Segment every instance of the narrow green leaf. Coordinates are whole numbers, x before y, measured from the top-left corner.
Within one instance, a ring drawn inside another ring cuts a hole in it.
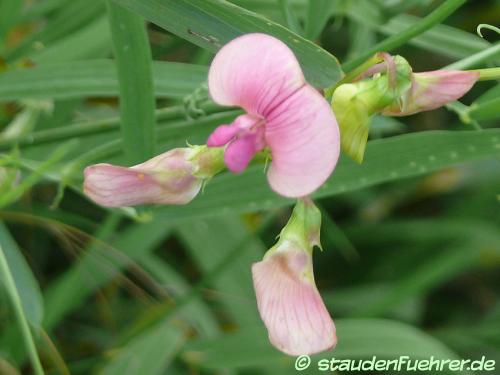
[[[340,80],[342,72],[336,58],[318,46],[278,24],[266,19],[259,15],[222,0],[112,0],[143,16],[144,18],[181,37],[211,51],[217,51],[221,46],[238,36],[247,33],[258,32],[270,34],[282,40],[294,51],[303,69],[308,82],[317,87],[328,87]]]
[[[457,355],[444,345],[433,337],[412,326],[394,321],[374,319],[336,319],[337,335],[339,340],[334,352],[334,357],[338,359],[370,359],[374,356],[390,359],[396,359],[400,356],[409,356],[413,359],[420,358],[429,358],[458,359]],[[183,353],[183,358],[190,363],[204,369],[233,369],[252,368],[262,366],[273,366],[293,369],[295,359],[285,355],[272,348],[268,341],[267,335],[261,327],[248,328],[232,334],[227,334],[214,339],[205,339],[197,340],[187,344]],[[316,363],[320,359],[326,358],[323,353],[312,357],[312,363]]]
[[[42,146],[47,143],[54,145],[58,141],[78,137],[92,136],[103,133],[112,132],[112,139],[119,138],[118,132],[120,123],[120,117],[111,117],[102,119],[86,121],[82,121],[72,124],[34,132],[25,138],[3,142],[0,139],[0,150],[9,150],[14,146],[21,147],[28,156],[33,148],[25,148],[22,146]],[[206,116],[195,119],[187,120],[187,112],[185,106],[182,105],[169,107],[156,110],[155,114],[158,124],[158,137],[159,141],[167,139],[173,129],[177,129],[174,133],[180,133],[183,128],[188,136],[194,128],[203,129],[202,126],[210,126],[212,117],[214,125],[219,125],[224,121],[233,120],[229,116],[239,115],[242,111],[236,111],[231,108],[218,106],[213,103],[209,102],[200,106],[200,109],[204,111]],[[106,148],[105,142],[109,140],[106,138],[101,138],[98,143],[103,147]]]
[[[19,0],[2,0],[0,3],[0,53],[4,50],[5,38],[10,30],[16,23],[20,17],[22,6],[22,2]]]
[[[103,285],[117,276],[121,270],[130,265],[142,254],[149,252],[168,236],[169,230],[161,223],[150,223],[146,225],[134,225],[122,231],[119,237],[109,245],[99,241],[92,243],[81,258],[55,281],[46,288],[45,294],[45,315],[43,325],[47,331],[51,331],[62,318],[82,305],[89,296]],[[109,233],[112,233],[112,227]]]
[[[314,40],[319,37],[328,20],[331,13],[330,9],[333,4],[331,0],[309,0],[309,3],[307,17],[305,23],[305,37],[311,40]]]
[[[108,22],[104,16],[96,19],[91,23],[69,35],[48,46],[44,46],[31,55],[29,59],[38,64],[51,63],[63,61],[79,60],[90,58],[103,58],[109,53],[111,45],[110,40],[111,40]]]
[[[84,28],[101,15],[104,9],[104,3],[100,0],[89,2],[85,0],[73,0],[63,6],[60,3],[56,13],[44,21],[44,26],[39,29],[39,31],[31,33],[24,38],[21,43],[7,53],[6,58],[10,61],[25,58],[35,53],[38,49],[43,48],[69,36],[79,30]]]
[[[124,150],[130,163],[139,163],[152,157],[155,152],[155,119],[154,114],[155,104],[151,63],[151,51],[144,21],[141,17],[124,8],[120,5],[108,0],[108,12],[120,87],[120,106],[122,125],[122,133]]]
[[[362,53],[366,50],[372,45],[376,43],[376,34],[374,30],[364,22],[359,21],[354,19],[349,25],[349,31],[351,42],[349,46],[349,50],[347,55],[346,60],[351,60]]]
[[[90,60],[86,61],[65,62],[46,64],[32,68],[8,71],[0,75],[0,100],[15,100],[31,98],[42,98],[63,99],[98,96],[105,97],[118,95],[119,85],[115,64],[110,60]],[[182,98],[189,94],[206,80],[207,68],[203,66],[169,62],[154,62],[152,68],[154,79],[154,90],[157,97]]]
[[[429,131],[370,141],[367,146],[364,163],[360,165],[346,158],[342,158],[332,176],[312,197],[321,198],[359,189],[381,183],[424,174],[462,163],[485,158],[500,158],[500,129],[478,131]],[[229,173],[216,177],[206,186],[204,194],[200,194],[194,201],[181,209],[169,207],[158,208],[155,212],[158,219],[176,220],[183,218],[234,212],[249,212],[292,204],[292,201],[278,196],[269,189],[262,166],[247,169],[243,174],[234,175]]]
[[[286,23],[286,25],[290,30],[301,36],[303,31],[298,19],[292,8],[291,0],[279,0],[279,3],[282,15]]]
[[[182,274],[160,258],[150,253],[144,253],[136,261],[153,277],[162,284],[173,298],[177,299],[182,298],[192,292],[192,288]],[[219,330],[216,319],[209,307],[201,297],[192,300],[189,304],[184,305],[178,312],[178,317],[189,321],[190,325],[196,329],[204,337],[212,337],[216,335]]]
[[[123,348],[119,349],[116,355],[102,371],[102,374],[107,375],[141,374],[154,375],[158,375],[165,374],[167,369],[177,353],[180,349],[185,340],[185,335],[180,329],[175,327],[171,324],[164,324],[161,326],[150,329],[135,338]]]
[[[10,234],[6,226],[0,221],[0,243],[3,249],[9,267],[12,272],[15,284],[18,291],[27,320],[35,327],[39,326],[42,320],[43,314],[43,298],[37,281],[17,244]]]
[[[409,41],[409,43],[416,46],[435,53],[453,58],[464,58],[488,48],[493,45],[476,35],[444,24],[439,24],[419,35]],[[389,22],[378,27],[380,31],[387,35],[398,35],[407,28],[422,22],[422,18],[410,15],[402,14],[395,17],[391,18]]]
[[[249,236],[249,232],[237,216],[226,215],[205,220],[187,222],[178,227],[180,238],[186,245],[192,256],[200,268],[206,273],[210,273],[221,261],[225,257],[241,244],[243,239]],[[239,249],[238,259],[215,280],[214,285],[217,299],[223,304],[234,320],[242,326],[260,321],[256,308],[251,273],[249,265],[261,259],[265,251],[265,247],[259,240],[252,236],[246,241],[244,246]],[[214,252],[210,252],[206,249],[218,249]]]
[[[459,357],[443,344],[431,336],[414,327],[410,326],[406,324],[393,321],[377,319],[338,319],[336,323],[337,329],[337,334],[340,339],[336,351],[336,355],[343,358],[371,358],[373,355],[388,358],[396,358],[402,355],[409,355],[413,358],[431,358],[456,359]]]
[[[468,69],[479,66],[481,64],[487,63],[490,61],[500,61],[500,42],[495,43],[490,46],[475,53],[468,55],[464,58],[446,66],[444,69],[451,70],[463,70]]]
[[[384,295],[379,296],[376,300],[358,305],[353,314],[365,316],[379,316],[395,306],[401,305],[416,295],[421,296],[428,291],[469,269],[478,267],[482,259],[490,257],[500,253],[500,236],[494,226],[483,222],[465,221],[445,219],[429,220],[396,221],[370,226],[356,227],[349,233],[356,238],[360,238],[364,235],[371,235],[372,240],[371,245],[375,246],[396,239],[404,241],[411,239],[412,244],[421,244],[436,241],[439,245],[439,250],[432,251],[432,258],[420,253],[418,257],[412,264],[413,268],[400,279],[392,283],[392,287]],[[373,233],[377,233],[378,240],[373,238]]]
[[[23,286],[18,284],[22,279],[15,279],[13,275],[14,271],[18,270],[24,260],[25,259],[17,257],[12,258],[12,254],[15,254],[15,250],[10,253],[11,258],[8,260],[4,249],[2,248],[10,243],[4,243],[5,237],[0,239],[0,278],[10,300],[26,349],[29,355],[33,370],[36,375],[43,375],[44,371],[40,361],[30,328],[26,316],[25,310],[26,305],[23,306],[24,300],[23,302],[19,288]]]
[[[342,65],[343,69],[349,71],[360,65],[374,54],[381,51],[389,52],[398,47],[436,25],[440,23],[465,3],[466,0],[446,0],[445,2],[424,18],[413,24],[405,27],[405,29],[375,45],[353,60],[349,61]]]
[[[479,104],[473,104],[470,108],[469,106],[468,114],[473,120],[480,121],[488,121],[500,118],[500,113],[499,109],[500,105],[500,97],[490,100],[484,101]]]
[[[23,18],[27,20],[38,17],[41,17],[49,14],[55,11],[67,3],[73,0],[44,0],[46,1],[31,3],[27,8],[23,14]]]
[[[473,105],[476,104],[482,104],[491,100],[495,99],[500,96],[500,83],[498,84],[487,91],[474,101]],[[500,42],[499,45],[500,47]]]
[[[47,171],[49,170],[67,155],[69,151],[75,147],[77,142],[70,141],[62,144],[58,147],[41,163],[37,167],[31,174],[24,178],[20,184],[1,196],[0,199],[0,208],[4,207],[12,203],[19,198],[34,185],[41,180]]]

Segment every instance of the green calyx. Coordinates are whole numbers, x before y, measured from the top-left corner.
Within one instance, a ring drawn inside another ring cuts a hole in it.
[[[200,146],[190,146],[192,153],[190,160],[195,166],[194,176],[203,179],[208,179],[214,176],[225,168],[224,159],[224,147],[209,147],[205,145]]]
[[[332,98],[332,107],[340,127],[341,135],[341,144],[343,151],[358,163],[362,163],[367,142],[372,116],[386,107],[394,105],[401,106],[406,92],[411,89],[412,69],[408,62],[401,56],[391,57],[387,55],[386,60],[387,71],[378,73],[370,78],[357,82],[340,85],[334,92]]]
[[[321,212],[308,197],[298,199],[291,216],[287,223],[280,233],[278,242],[266,253],[265,258],[279,251],[285,251],[292,246],[296,250],[300,250],[308,252],[312,252],[314,246],[318,246],[321,250],[320,236],[321,222]]]

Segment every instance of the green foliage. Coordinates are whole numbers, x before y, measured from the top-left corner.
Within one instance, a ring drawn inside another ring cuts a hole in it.
[[[83,168],[100,161],[128,166],[175,147],[204,143],[216,126],[231,123],[241,110],[221,107],[211,101],[206,89],[208,66],[214,53],[233,37],[250,32],[264,32],[282,39],[295,53],[310,84],[333,93],[339,80],[354,78],[353,70],[381,49],[403,55],[415,70],[490,68],[500,63],[498,35],[484,29],[482,38],[476,34],[476,23],[495,23],[500,7],[498,0],[480,2],[412,0],[92,0],[0,0],[0,251],[2,262],[0,297],[0,373],[10,364],[21,373],[42,373],[40,361],[47,374],[293,374],[294,360],[272,348],[258,313],[251,277],[251,264],[260,260],[287,221],[293,201],[276,195],[266,183],[264,164],[256,162],[241,175],[224,172],[207,182],[199,196],[189,205],[107,210],[87,201],[82,191]],[[343,154],[334,173],[312,197],[322,212],[322,251],[314,254],[316,283],[336,324],[339,343],[335,350],[312,357],[314,361],[325,358],[396,358],[402,354],[413,358],[486,358],[500,360],[500,323],[499,284],[500,248],[498,204],[500,149],[500,85],[480,81],[465,98],[442,109],[396,120],[378,115],[363,120],[368,142],[361,166]]]
[[[38,284],[20,250],[4,224],[0,222],[0,243],[6,259],[13,276],[16,287],[19,292],[22,305],[27,319],[34,327],[38,327],[42,321],[43,313],[43,298]]]
[[[45,99],[60,99],[94,97],[114,97],[118,95],[119,87],[115,64],[112,60],[89,60],[71,62],[44,64],[31,68],[8,71],[0,76],[0,100]],[[207,74],[206,67],[197,65],[168,62],[154,62],[152,68],[154,79],[154,91],[157,98],[182,98],[188,95],[204,82]]]
[[[336,58],[318,46],[294,33],[278,24],[246,10],[235,6],[226,1],[207,0],[202,2],[193,0],[111,0],[135,11],[146,19],[187,40],[211,51],[215,51],[230,40],[242,34],[252,32],[260,32],[269,34],[277,37],[289,45],[296,55],[304,70],[305,76],[310,83],[319,87],[327,87],[333,84],[341,78],[342,73]]]

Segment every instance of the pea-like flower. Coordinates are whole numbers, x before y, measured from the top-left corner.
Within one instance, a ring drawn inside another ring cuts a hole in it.
[[[217,53],[210,67],[208,81],[209,91],[213,100],[220,105],[242,107],[247,113],[236,118],[232,124],[219,126],[209,137],[207,143],[209,147],[226,146],[224,158],[227,168],[233,172],[241,172],[246,168],[255,154],[265,149],[269,149],[272,161],[267,174],[270,187],[282,196],[297,197],[308,195],[321,186],[333,171],[339,156],[339,134],[337,122],[328,103],[318,91],[306,82],[298,62],[292,51],[281,41],[268,35],[256,33],[238,37],[227,44]]]
[[[223,168],[222,155],[222,149],[210,149],[205,146],[192,146],[188,148],[177,148],[159,155],[143,163],[129,168],[102,163],[87,167],[84,172],[84,193],[95,202],[103,206],[114,207],[131,206],[145,204],[185,204],[191,201],[199,192],[205,179],[210,178]]]
[[[253,265],[252,271],[259,312],[268,330],[270,342],[278,349],[289,355],[313,354],[333,348],[337,342],[335,326],[323,302],[315,284],[312,261],[312,251],[314,245],[319,245],[319,234],[321,218],[319,211],[311,201],[304,201],[300,200],[297,204],[290,220],[281,233],[278,243],[267,252],[263,260]]]

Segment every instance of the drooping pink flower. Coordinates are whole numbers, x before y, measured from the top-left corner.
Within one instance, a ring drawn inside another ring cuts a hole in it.
[[[316,287],[313,274],[311,253],[295,247],[286,241],[280,249],[252,266],[252,271],[259,311],[262,318],[268,330],[270,342],[278,349],[290,355],[312,354],[331,349],[335,346],[337,341],[335,327]]]
[[[299,199],[288,222],[281,232],[277,244],[267,251],[262,261],[253,264],[252,269],[253,280],[257,299],[258,309],[268,331],[270,342],[278,349],[289,355],[312,354],[331,349],[335,346],[337,341],[335,326],[323,302],[315,284],[312,260],[313,246],[320,246],[321,212],[309,199]]]
[[[221,105],[242,107],[246,112],[229,125],[222,125],[215,130],[208,139],[207,146],[212,147],[227,145],[224,158],[227,166],[232,172],[240,172],[245,169],[254,155],[265,148],[269,148],[272,160],[268,173],[268,180],[272,189],[282,195],[289,197],[300,197],[311,193],[324,183],[335,167],[339,154],[339,133],[337,124],[331,108],[323,96],[306,82],[299,64],[292,51],[281,41],[268,35],[259,33],[241,36],[228,43],[217,53],[210,67],[208,81],[210,94],[214,101]]]
[[[217,156],[217,152],[202,146],[194,146],[190,148],[177,148],[159,155],[143,163],[129,168],[107,164],[98,164],[87,167],[84,172],[84,193],[95,202],[103,206],[114,207],[131,206],[145,204],[185,204],[191,201],[199,192],[204,178],[208,178],[219,171],[221,162],[216,159],[222,156]]]
[[[411,87],[400,100],[400,102],[394,103],[383,110],[381,114],[393,116],[405,116],[424,111],[432,110],[458,99],[467,93],[476,82],[479,77],[479,73],[471,71],[459,71],[438,70],[428,72],[412,73],[412,83]]]

